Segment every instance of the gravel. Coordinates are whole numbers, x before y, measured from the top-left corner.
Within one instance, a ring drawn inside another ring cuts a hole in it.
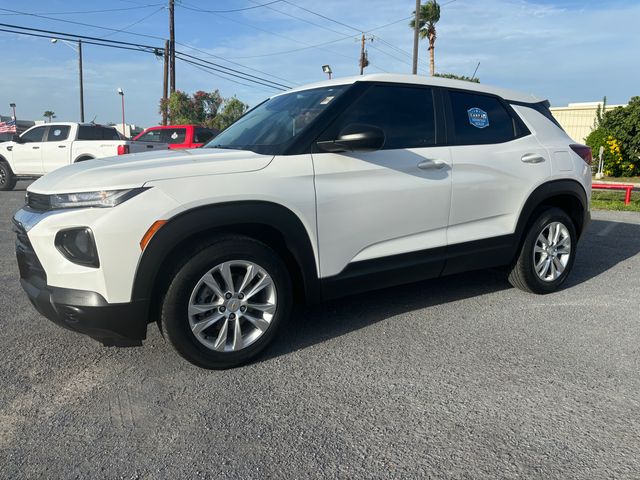
[[[481,271],[365,294],[300,311],[289,328],[263,356],[249,366],[221,372],[200,370],[178,357],[152,324],[143,348],[106,348],[86,337],[61,329],[37,314],[20,289],[10,224],[11,214],[22,205],[24,191],[0,192],[0,478],[9,478],[355,478],[640,478],[640,310],[640,213],[594,211],[592,223],[580,245],[574,270],[563,290],[547,296],[530,295],[511,288],[500,271]]]

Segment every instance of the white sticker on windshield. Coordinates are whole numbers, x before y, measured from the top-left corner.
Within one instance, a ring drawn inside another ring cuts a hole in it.
[[[336,96],[327,96],[327,97],[323,99],[320,103],[320,105],[325,105],[331,102],[335,97]]]
[[[177,132],[173,132],[171,136],[172,139],[174,140],[178,138],[178,136]]]
[[[61,131],[60,129],[56,129],[56,131],[55,129],[53,133],[54,135],[55,136],[59,136],[61,135]]]

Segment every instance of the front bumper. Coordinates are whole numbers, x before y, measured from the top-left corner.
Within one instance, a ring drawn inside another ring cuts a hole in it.
[[[17,234],[16,245],[16,255],[20,272],[22,286],[31,302],[39,313],[60,326],[89,336],[107,346],[132,346],[141,345],[142,341],[146,337],[148,301],[139,301],[124,303],[108,303],[103,296],[96,292],[48,286],[46,274],[31,245],[28,237],[22,225],[14,221],[14,230]]]

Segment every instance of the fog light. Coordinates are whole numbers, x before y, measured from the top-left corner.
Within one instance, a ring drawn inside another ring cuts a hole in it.
[[[58,232],[55,238],[55,246],[63,255],[67,259],[72,262],[80,265],[98,268],[100,264],[92,231],[88,228],[73,228]]]

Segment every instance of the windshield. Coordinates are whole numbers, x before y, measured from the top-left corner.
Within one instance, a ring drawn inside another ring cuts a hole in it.
[[[221,148],[253,151],[262,154],[279,154],[314,121],[316,117],[326,109],[328,105],[346,89],[349,85],[339,85],[294,92],[273,97],[250,111],[208,143],[205,148]]]

